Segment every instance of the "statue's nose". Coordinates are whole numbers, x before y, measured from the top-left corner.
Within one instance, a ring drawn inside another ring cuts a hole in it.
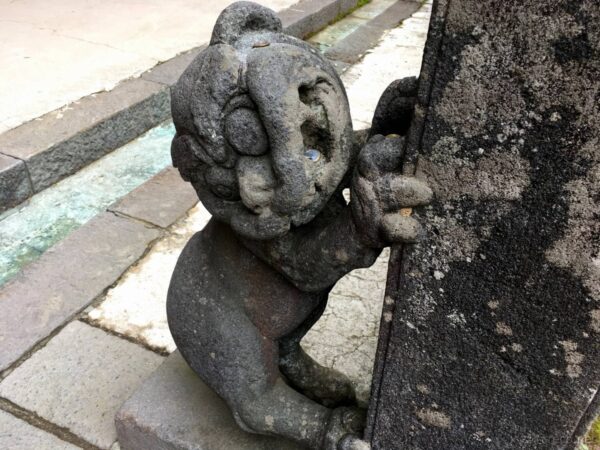
[[[306,145],[303,133],[303,125],[310,120],[314,112],[310,106],[303,102],[303,88],[315,81],[316,71],[308,67],[310,63],[305,51],[294,47],[272,45],[254,50],[248,54],[245,79],[251,96],[258,108],[268,138],[274,176],[277,184],[274,193],[272,206],[274,211],[287,215],[293,213],[306,204],[314,187],[314,179],[315,173],[310,171],[313,167],[306,155]]]
[[[309,160],[306,155],[305,140],[303,134],[303,125],[308,121],[312,120],[312,110],[301,101],[298,92],[298,87],[291,84],[286,94],[279,99],[270,103],[268,113],[263,115],[264,125],[269,136],[270,146],[274,173],[277,180],[277,186],[273,200],[273,209],[278,212],[287,214],[292,213],[304,204],[307,196],[314,192],[314,182],[311,177]]]

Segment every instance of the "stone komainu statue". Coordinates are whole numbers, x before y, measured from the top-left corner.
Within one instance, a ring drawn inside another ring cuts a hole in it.
[[[239,426],[250,432],[284,436],[312,449],[353,449],[369,447],[359,439],[365,417],[356,406],[352,387],[344,375],[315,363],[300,347],[300,341],[322,314],[331,288],[339,278],[355,268],[371,266],[384,247],[394,242],[413,242],[420,227],[413,218],[400,214],[399,209],[429,202],[431,191],[420,181],[399,174],[403,137],[374,135],[376,131],[404,133],[411,116],[415,79],[393,83],[380,102],[371,138],[365,146],[353,133],[346,92],[333,67],[308,44],[283,33],[281,23],[273,11],[252,3],[238,2],[223,10],[215,26],[210,45],[192,62],[172,90],[172,113],[177,133],[172,143],[173,163],[193,186],[213,218],[185,247],[174,272],[168,294],[167,310],[170,329],[181,354],[197,374],[228,403]],[[341,191],[350,187],[351,200],[348,205]]]

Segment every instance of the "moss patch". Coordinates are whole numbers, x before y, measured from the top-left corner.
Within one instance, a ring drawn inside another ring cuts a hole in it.
[[[580,448],[580,450],[600,450],[600,417],[598,417],[591,427],[585,439],[584,440],[584,444]]]

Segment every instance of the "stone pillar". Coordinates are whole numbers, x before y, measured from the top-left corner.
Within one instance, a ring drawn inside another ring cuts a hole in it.
[[[410,133],[404,170],[426,178],[437,195],[433,204],[416,212],[427,230],[427,237],[419,245],[393,251],[376,367],[367,436],[375,449],[572,449],[599,411],[600,355],[600,4],[597,0],[439,0],[435,5],[422,71],[416,116]]]

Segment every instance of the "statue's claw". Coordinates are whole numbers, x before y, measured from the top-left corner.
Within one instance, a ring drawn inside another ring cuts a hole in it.
[[[369,443],[353,435],[348,434],[341,439],[337,446],[337,450],[371,450],[371,447]]]
[[[323,445],[323,450],[359,450],[368,449],[371,447],[352,447],[358,442],[363,442],[358,437],[362,432],[365,426],[366,416],[365,410],[353,407],[341,407],[333,410],[328,423]]]
[[[357,167],[354,174],[352,186],[352,199],[351,204],[354,221],[366,244],[372,247],[383,247],[398,242],[411,243],[417,240],[421,229],[419,223],[410,216],[412,207],[429,204],[433,196],[432,191],[425,182],[411,176],[402,175],[399,171],[402,156],[403,138],[399,136],[391,136],[385,137],[378,135],[370,139],[359,155]]]

